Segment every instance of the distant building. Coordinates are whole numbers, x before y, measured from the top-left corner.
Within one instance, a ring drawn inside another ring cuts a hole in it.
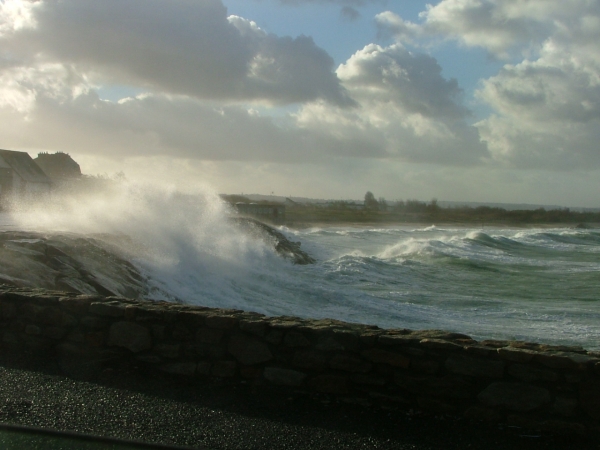
[[[53,182],[61,182],[79,178],[81,177],[81,170],[79,164],[74,161],[69,154],[61,152],[57,152],[53,154],[43,152],[38,154],[34,161]]]
[[[4,202],[15,201],[27,198],[34,198],[40,195],[44,195],[49,193],[51,188],[51,180],[26,152],[13,151],[7,150],[0,150],[0,199]]]
[[[285,205],[281,204],[267,203],[249,203],[239,202],[234,205],[239,215],[249,216],[267,220],[274,222],[279,222],[285,220]]]

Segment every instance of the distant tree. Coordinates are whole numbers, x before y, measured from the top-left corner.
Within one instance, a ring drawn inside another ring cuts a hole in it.
[[[388,206],[387,202],[384,197],[380,197],[378,201],[379,205],[379,210],[383,211],[387,211],[388,210]]]
[[[365,195],[364,200],[364,208],[367,210],[378,210],[379,208],[379,203],[375,198],[374,194],[372,192],[368,191]]]
[[[440,207],[439,207],[437,198],[433,198],[430,203],[429,206],[429,210],[433,213],[435,213],[439,211]]]

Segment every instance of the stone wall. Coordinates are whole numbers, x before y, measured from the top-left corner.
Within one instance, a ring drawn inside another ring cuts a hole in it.
[[[66,293],[3,288],[0,292],[0,352],[39,355],[52,358],[66,375],[92,378],[108,367],[124,364],[201,380],[211,377],[226,379],[233,383],[285,386],[296,392],[314,393],[365,406],[431,411],[564,433],[597,434],[600,430],[600,353],[588,352],[581,348],[506,341],[476,341],[463,334],[433,330],[381,329],[375,326],[351,324],[334,320],[310,320],[293,317],[268,317],[255,313],[113,297],[93,297]]]

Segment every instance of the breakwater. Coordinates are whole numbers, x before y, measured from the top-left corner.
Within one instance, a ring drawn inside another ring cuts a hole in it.
[[[171,303],[4,287],[0,289],[0,351],[7,354],[14,352],[55,360],[65,375],[92,379],[107,368],[124,365],[196,379],[219,378],[235,383],[278,386],[297,392],[330,396],[340,401],[372,407],[384,407],[403,410],[422,410],[545,430],[556,433],[600,434],[600,353],[589,352],[582,348],[507,341],[475,341],[466,335],[435,330],[382,329],[375,326],[352,324],[334,320],[312,320],[293,317],[267,317],[260,314],[238,310],[208,308]]]

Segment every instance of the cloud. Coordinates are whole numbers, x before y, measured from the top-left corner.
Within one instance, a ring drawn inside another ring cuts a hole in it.
[[[280,3],[288,5],[297,5],[309,3],[314,3],[323,4],[330,3],[344,5],[348,6],[355,7],[363,6],[369,4],[380,4],[385,3],[386,0],[278,0]]]
[[[428,45],[431,40],[440,39],[458,41],[462,46],[483,48],[493,56],[510,60],[497,74],[481,81],[475,97],[493,111],[490,116],[479,121],[476,127],[489,149],[492,163],[498,163],[515,168],[543,168],[557,170],[568,170],[600,167],[600,153],[597,149],[600,125],[600,47],[596,44],[600,39],[600,2],[583,0],[565,2],[557,0],[503,1],[481,0],[476,1],[444,0],[433,6],[429,6],[420,16],[422,23],[412,23],[389,11],[379,14],[376,19],[380,32],[392,35],[400,42],[410,42],[415,45]]]
[[[533,62],[527,60],[515,65],[506,65],[497,75],[486,80],[476,94],[478,98],[492,107],[496,113],[480,122],[476,125],[495,159],[514,167],[541,167],[566,169],[600,167],[600,154],[597,144],[600,138],[600,60],[589,53],[584,57],[549,42],[541,57]]]
[[[413,23],[390,11],[382,12],[376,16],[376,22],[381,33],[392,35],[401,41],[417,38],[436,37],[448,40],[454,40],[468,47],[482,47],[496,57],[509,58],[511,50],[520,54],[539,50],[546,39],[550,36],[560,35],[571,37],[583,24],[583,28],[594,28],[597,21],[588,19],[597,17],[600,7],[598,2],[586,0],[575,0],[568,2],[557,0],[506,0],[502,1],[492,0],[443,0],[435,5],[428,4],[425,11],[420,13],[421,23]]]
[[[384,148],[389,158],[418,162],[437,162],[442,164],[461,165],[481,164],[487,156],[485,148],[479,141],[477,130],[467,125],[465,119],[470,113],[461,103],[461,92],[455,80],[446,80],[441,75],[441,69],[433,57],[422,54],[414,54],[398,44],[387,47],[370,44],[355,54],[337,69],[338,76],[352,97],[361,106],[353,109],[345,110],[321,103],[312,103],[304,106],[298,116],[299,125],[309,129],[316,129],[339,136],[368,138],[376,146]]]
[[[227,18],[227,11],[220,0],[191,1],[179,0],[171,2],[167,8],[162,0],[108,0],[101,2],[90,0],[74,0],[30,2],[13,0],[3,5],[0,30],[0,41],[5,51],[26,64],[35,61],[67,63],[101,83],[116,81],[120,83],[141,86],[149,90],[206,99],[237,101],[253,100],[276,104],[299,102],[320,98],[340,104],[349,102],[333,72],[333,60],[309,38],[302,36],[295,39],[266,34],[254,24],[243,24],[244,18]]]

